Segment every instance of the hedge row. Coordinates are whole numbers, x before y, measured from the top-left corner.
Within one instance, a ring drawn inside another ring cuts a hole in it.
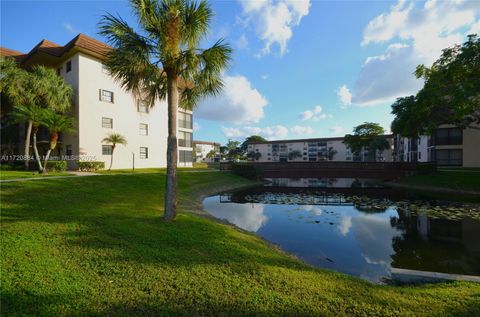
[[[94,161],[79,161],[78,164],[78,169],[79,171],[94,172],[105,168],[105,164],[104,162]]]

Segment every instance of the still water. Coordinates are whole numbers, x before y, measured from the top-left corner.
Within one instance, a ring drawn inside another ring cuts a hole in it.
[[[419,200],[407,194],[384,188],[368,187],[369,182],[362,180],[346,180],[304,179],[294,180],[276,179],[263,186],[206,198],[203,203],[204,209],[210,214],[256,234],[315,266],[331,269],[357,276],[376,283],[389,282],[393,268],[473,275],[480,275],[480,206],[445,202]]]

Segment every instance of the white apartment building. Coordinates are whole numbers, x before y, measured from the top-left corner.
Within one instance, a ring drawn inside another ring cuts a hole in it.
[[[128,142],[127,146],[117,145],[114,152],[113,169],[161,167],[166,167],[167,131],[167,108],[166,101],[157,102],[154,107],[148,108],[140,101],[135,100],[133,96],[122,88],[109,74],[102,62],[105,52],[113,48],[81,33],[63,47],[44,39],[27,54],[3,48],[0,55],[14,57],[24,67],[39,64],[54,68],[73,88],[75,93],[72,114],[77,122],[76,133],[61,136],[56,155],[65,155],[71,158],[68,162],[69,169],[75,169],[77,160],[103,161],[108,169],[112,150],[112,146],[101,142],[109,133],[118,133],[124,136]],[[180,109],[178,115],[178,126],[179,166],[192,166],[193,139],[192,112]],[[24,142],[21,134],[19,141]]]
[[[194,149],[194,153],[195,161],[198,162],[212,162],[219,161],[220,157],[220,143],[204,141],[200,141],[196,140],[193,143]],[[213,158],[207,157],[207,154],[211,152],[211,151],[215,151],[215,156]]]
[[[480,130],[471,128],[463,129],[457,127],[453,125],[440,125],[431,136],[421,136],[417,138],[408,138],[395,135],[395,160],[403,162],[435,162],[440,166],[480,167],[480,152],[479,148],[480,142]]]
[[[248,144],[248,152],[260,153],[260,157],[255,161],[260,162],[285,162],[290,161],[294,162],[309,161],[369,161],[368,150],[363,150],[357,155],[352,154],[351,150],[343,143],[344,137],[335,137],[331,138],[319,138],[307,139],[285,140],[258,142],[252,142]],[[387,162],[392,161],[393,135],[384,135],[391,145],[390,149],[382,151],[377,151],[376,156],[376,161],[381,162]]]

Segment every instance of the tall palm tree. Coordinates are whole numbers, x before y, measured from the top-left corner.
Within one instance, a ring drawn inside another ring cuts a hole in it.
[[[123,135],[116,133],[112,133],[110,134],[102,140],[103,143],[110,144],[112,147],[111,158],[110,165],[108,171],[110,171],[112,167],[113,161],[113,156],[116,145],[119,144],[126,146],[127,145],[127,141]]]
[[[17,105],[14,109],[10,114],[11,120],[15,123],[21,123],[28,122],[28,128],[27,132],[31,133],[33,136],[33,148],[38,167],[40,173],[43,169],[42,167],[40,158],[37,147],[37,143],[36,139],[38,130],[40,126],[45,115],[46,109],[34,104],[28,105]],[[26,145],[25,155],[29,155],[29,151]],[[30,140],[30,136],[28,136],[28,145]],[[24,158],[27,160],[29,158]]]
[[[50,146],[48,150],[44,161],[43,172],[47,172],[47,165],[50,155],[51,151],[55,149],[57,144],[58,138],[58,134],[62,132],[65,133],[70,133],[74,131],[75,123],[74,118],[63,115],[57,113],[52,110],[46,110],[42,119],[42,125],[48,129],[50,133]]]
[[[123,87],[152,108],[157,100],[167,99],[168,111],[167,176],[165,195],[164,220],[169,221],[176,217],[177,197],[177,177],[176,173],[178,156],[177,149],[177,112],[179,104],[183,109],[192,109],[201,97],[218,94],[222,88],[221,72],[228,64],[233,50],[221,39],[208,49],[199,49],[199,43],[207,34],[213,14],[211,7],[205,0],[198,2],[191,0],[129,0],[138,20],[141,32],[137,32],[121,18],[109,14],[102,16],[99,26],[100,34],[104,35],[114,48],[107,55],[106,64],[112,76],[120,82]]]

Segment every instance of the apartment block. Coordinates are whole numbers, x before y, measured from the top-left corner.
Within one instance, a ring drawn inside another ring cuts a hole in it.
[[[408,138],[395,135],[395,160],[403,162],[436,162],[438,166],[480,167],[480,152],[479,148],[480,142],[480,126],[477,128],[468,128],[464,129],[451,125],[440,125],[432,135],[415,138]]]
[[[220,143],[205,141],[201,141],[197,140],[193,142],[194,146],[194,153],[195,161],[198,162],[212,162],[219,161],[220,159]],[[213,150],[215,154],[214,157],[207,157],[207,154],[211,152]]]
[[[343,143],[344,137],[336,137],[332,138],[317,138],[307,139],[285,140],[258,142],[252,142],[248,144],[248,152],[252,152],[259,153],[259,158],[255,161],[262,162],[285,162],[290,161],[294,162],[309,161],[369,161],[369,156],[368,149],[362,150],[358,155],[354,155],[348,147]],[[393,135],[384,135],[392,147],[383,151],[377,151],[375,161],[384,162],[392,161]]]
[[[56,69],[58,75],[63,77],[65,81],[72,85],[75,93],[71,116],[75,117],[77,124],[75,133],[61,136],[57,151],[53,155],[67,157],[69,169],[75,169],[79,160],[103,161],[108,166],[112,153],[112,146],[101,141],[111,133],[118,133],[124,136],[128,142],[126,146],[117,145],[114,151],[113,169],[131,168],[166,167],[167,133],[168,119],[166,101],[159,101],[149,109],[141,100],[137,100],[109,75],[108,70],[102,62],[106,53],[113,48],[86,35],[80,34],[63,46],[46,40],[42,41],[26,54],[3,48],[0,52],[2,56],[10,56],[15,58],[21,66],[27,68],[33,65],[43,65]],[[179,150],[179,166],[191,166],[193,158],[193,120],[192,111],[178,109],[178,129],[177,133]],[[23,142],[24,131],[19,131],[19,143]],[[20,143],[18,149],[23,147]]]

